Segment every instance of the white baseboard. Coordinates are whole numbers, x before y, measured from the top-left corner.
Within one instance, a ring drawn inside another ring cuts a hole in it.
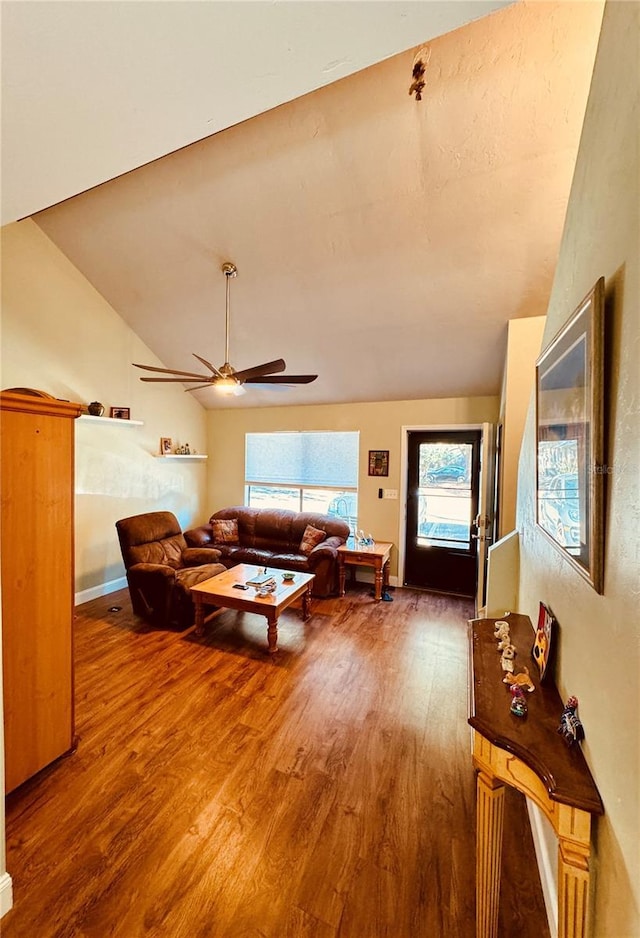
[[[547,831],[548,825],[539,808],[528,799],[526,801],[545,905],[551,938],[558,938],[558,900],[557,877],[557,854],[550,851],[557,849],[557,842],[554,834],[551,843]]]
[[[76,606],[116,591],[127,587],[127,581],[125,576],[99,585],[98,586],[83,590],[75,594],[75,604]]]
[[[6,872],[0,875],[0,919],[13,907],[13,901],[12,880],[10,875]]]

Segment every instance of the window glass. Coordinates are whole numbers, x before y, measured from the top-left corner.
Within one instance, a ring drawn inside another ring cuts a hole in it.
[[[471,480],[472,444],[421,443],[419,453],[419,479],[418,502],[419,519],[418,530],[418,543],[462,549],[468,549],[471,535],[471,509],[472,503]]]

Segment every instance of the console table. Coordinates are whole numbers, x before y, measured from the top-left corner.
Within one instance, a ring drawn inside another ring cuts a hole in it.
[[[587,932],[591,817],[605,813],[601,799],[579,745],[569,747],[557,731],[564,704],[554,684],[540,684],[537,665],[531,653],[535,633],[529,617],[512,613],[503,617],[509,624],[512,644],[517,648],[516,673],[527,667],[535,686],[533,693],[525,692],[529,713],[523,718],[510,713],[511,696],[502,670],[494,632],[496,618],[472,619],[469,624],[470,656],[470,724],[473,729],[473,762],[477,772],[476,898],[476,938],[497,938],[505,783],[514,787],[537,804],[552,825],[558,839],[558,938],[586,938]]]

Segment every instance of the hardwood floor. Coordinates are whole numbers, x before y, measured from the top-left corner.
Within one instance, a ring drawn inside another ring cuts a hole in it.
[[[411,590],[395,590],[393,603],[374,604],[364,586],[341,599],[317,600],[306,624],[292,607],[279,620],[279,652],[274,661],[266,654],[265,619],[228,610],[209,624],[205,637],[151,629],[133,616],[126,590],[78,607],[75,624],[77,752],[26,784],[7,800],[7,866],[14,883],[14,908],[0,923],[1,938],[139,938],[474,938],[475,779],[471,763],[467,705],[466,619],[474,613],[470,602]],[[524,803],[518,793],[507,790],[500,935],[506,938],[547,938],[548,932]]]

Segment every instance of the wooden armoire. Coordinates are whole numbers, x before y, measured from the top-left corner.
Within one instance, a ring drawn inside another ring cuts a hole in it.
[[[80,415],[80,405],[30,393],[17,393],[13,390],[0,393],[1,514],[2,640],[5,756],[5,790],[9,792],[74,746],[73,653],[74,553],[74,419]]]

